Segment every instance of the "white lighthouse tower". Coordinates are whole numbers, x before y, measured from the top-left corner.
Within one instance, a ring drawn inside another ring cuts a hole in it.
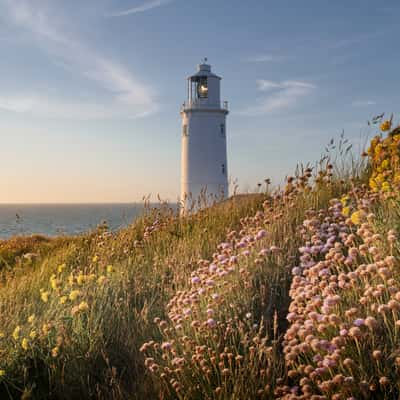
[[[208,205],[215,201],[220,200],[228,196],[227,150],[226,139],[226,116],[228,112],[227,102],[220,103],[220,84],[221,78],[211,72],[211,66],[207,64],[207,58],[198,66],[198,71],[188,78],[188,88],[187,99],[181,108],[182,122],[181,184],[181,203],[183,212]]]

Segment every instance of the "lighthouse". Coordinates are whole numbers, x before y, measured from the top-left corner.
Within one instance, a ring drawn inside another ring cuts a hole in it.
[[[226,101],[221,104],[220,95],[220,86],[221,78],[213,73],[206,58],[198,65],[197,72],[187,78],[187,99],[181,107],[182,127],[181,172],[181,211],[184,213],[190,210],[196,210],[228,197],[228,174],[226,132],[226,117],[228,113],[228,105]]]

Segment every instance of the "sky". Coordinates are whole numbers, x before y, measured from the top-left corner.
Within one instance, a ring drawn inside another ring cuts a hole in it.
[[[293,0],[69,0],[0,0],[0,203],[136,202],[148,195],[174,201],[179,196],[181,121],[179,109],[186,96],[186,77],[195,72],[199,62],[206,56],[215,73],[222,77],[222,100],[229,100],[230,113],[227,118],[228,164],[230,179],[244,191],[251,190],[263,179],[269,177],[276,183],[292,172],[298,162],[313,162],[319,159],[330,139],[339,137],[342,131],[356,146],[375,131],[367,127],[367,120],[383,111],[398,117],[400,109],[400,43],[398,39],[399,0],[307,0],[300,3]]]

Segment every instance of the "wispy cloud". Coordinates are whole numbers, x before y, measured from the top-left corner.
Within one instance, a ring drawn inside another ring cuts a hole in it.
[[[387,30],[382,30],[380,31],[362,33],[346,38],[341,39],[333,41],[330,45],[329,47],[334,48],[343,48],[352,46],[357,45],[361,43],[378,37],[385,34]]]
[[[278,82],[266,80],[258,80],[257,83],[258,90],[262,92],[268,92],[268,96],[262,98],[256,105],[248,107],[247,109],[243,110],[242,114],[247,115],[259,115],[282,111],[291,107],[299,103],[300,99],[310,94],[316,87],[315,85],[309,82],[294,80],[287,80]]]
[[[251,56],[246,58],[245,61],[255,63],[262,63],[275,62],[279,62],[284,61],[287,57],[281,55],[267,54],[257,54],[259,55]]]
[[[117,11],[109,14],[109,17],[120,17],[143,12],[165,5],[173,0],[150,0],[137,6],[121,11]]]
[[[362,107],[375,105],[377,104],[376,101],[372,100],[356,100],[352,102],[351,105],[357,107]]]
[[[7,97],[2,93],[0,108],[16,112],[25,112],[43,114],[47,113],[51,116],[58,116],[88,118],[137,117],[154,113],[157,109],[155,94],[151,88],[144,84],[120,63],[101,54],[89,46],[85,45],[82,39],[70,36],[62,29],[63,23],[57,23],[53,15],[49,16],[46,9],[31,6],[27,1],[0,0],[6,9],[12,22],[20,29],[26,31],[30,34],[36,45],[55,58],[56,62],[65,66],[68,70],[96,83],[107,94],[103,105],[99,105],[99,101],[76,103],[72,100],[65,101],[61,98],[52,98],[41,94],[40,96],[30,93],[13,93]],[[63,16],[58,16],[61,21]]]

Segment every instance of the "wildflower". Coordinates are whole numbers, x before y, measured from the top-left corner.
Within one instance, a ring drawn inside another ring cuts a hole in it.
[[[385,386],[389,385],[390,381],[387,377],[383,376],[379,379],[379,381],[380,385]]]
[[[364,319],[359,318],[357,319],[352,323],[357,327],[359,327],[364,325],[365,323]]]
[[[342,212],[342,214],[346,217],[348,217],[350,214],[350,207],[346,206],[347,207],[343,207]]]
[[[68,277],[68,283],[71,287],[74,283],[74,275],[71,273]]]
[[[374,350],[372,354],[373,358],[377,360],[381,359],[382,357],[382,352],[379,350]]]
[[[108,274],[109,274],[113,273],[114,269],[112,265],[108,265],[106,269],[107,273]]]
[[[258,240],[264,238],[267,234],[267,232],[266,231],[262,229],[262,230],[259,231],[256,235],[256,239]]]
[[[378,327],[378,323],[376,319],[373,317],[370,316],[366,318],[364,322],[367,327],[372,330],[377,328]]]
[[[69,299],[72,301],[76,300],[80,295],[81,294],[79,290],[74,290],[72,291],[71,291],[69,295]]]
[[[192,285],[193,284],[197,284],[201,282],[200,278],[197,276],[195,276],[191,278]]]
[[[65,304],[67,302],[68,298],[68,297],[64,295],[65,296],[61,296],[59,300],[60,305],[61,304]]]
[[[49,292],[47,291],[42,291],[41,294],[41,300],[46,303],[48,302],[49,296]]]
[[[207,321],[207,323],[208,327],[213,328],[216,326],[216,322],[213,318],[209,318]]]
[[[98,263],[96,262],[100,259],[99,258],[96,254],[92,259],[93,264],[94,263]]]
[[[381,131],[385,132],[386,131],[390,130],[392,122],[390,121],[392,120],[387,120],[383,122],[380,126]]]
[[[222,375],[225,376],[229,376],[230,374],[230,370],[228,368],[224,368],[222,371]]]
[[[64,272],[62,271],[66,268],[66,264],[65,263],[60,265],[59,264],[57,271],[58,269],[58,273]]]
[[[35,318],[35,314],[33,314],[29,316],[28,319],[28,323],[32,324],[34,322]]]
[[[102,275],[97,279],[97,283],[100,285],[103,284],[106,280],[107,279],[106,276]]]
[[[213,263],[209,265],[209,272],[212,273],[216,271],[217,269],[217,265]],[[193,284],[193,280],[192,278],[192,282]]]
[[[34,330],[32,330],[29,335],[29,336],[31,339],[35,339],[37,336],[37,332]]]
[[[88,303],[84,301],[80,303],[78,307],[79,311],[82,311],[83,312],[88,310],[89,308]]]
[[[76,279],[78,285],[80,286],[84,283],[85,279],[85,276],[81,273],[80,272]]]
[[[20,334],[21,328],[20,326],[16,326],[16,327],[13,332],[12,337],[13,335],[14,340],[17,340],[18,339]]]
[[[0,369],[0,377],[5,376],[5,370],[4,369]]]
[[[53,358],[56,358],[59,354],[59,347],[57,346],[55,347],[51,350],[51,354]]]
[[[351,216],[350,218],[352,223],[355,225],[360,225],[363,219],[364,215],[365,214],[361,211],[355,211]]]
[[[50,285],[53,290],[56,290],[57,289],[59,284],[59,280],[57,279],[55,274],[52,274],[51,278],[50,276]]]
[[[47,323],[43,324],[42,329],[42,331],[44,335],[48,335],[48,333],[49,333],[52,326],[50,326],[52,325],[48,323],[46,324]]]
[[[356,326],[351,328],[350,328],[349,332],[349,336],[356,338],[360,338],[362,335],[362,334],[361,330],[357,327]]]
[[[21,348],[22,346],[23,350],[27,351],[29,347],[29,343],[27,339],[25,338],[24,338],[21,343]]]
[[[172,346],[170,342],[164,342],[163,344],[162,342],[161,349],[164,350],[170,350]]]

